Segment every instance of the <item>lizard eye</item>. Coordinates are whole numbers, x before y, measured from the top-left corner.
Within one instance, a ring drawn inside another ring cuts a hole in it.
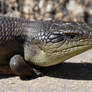
[[[65,35],[66,39],[73,39],[79,36],[78,34],[70,33],[66,33]]]

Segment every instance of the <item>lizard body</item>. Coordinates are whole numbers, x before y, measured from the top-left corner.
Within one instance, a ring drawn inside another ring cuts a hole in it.
[[[76,22],[67,22],[54,20],[46,21],[32,21],[21,19],[6,17],[0,17],[0,56],[0,64],[6,64],[10,62],[9,60],[15,55],[18,54],[22,55],[26,63],[27,62],[38,66],[45,67],[55,65],[60,63],[70,58],[83,52],[92,48],[92,25],[80,22],[74,23]],[[12,63],[10,66],[12,67]]]

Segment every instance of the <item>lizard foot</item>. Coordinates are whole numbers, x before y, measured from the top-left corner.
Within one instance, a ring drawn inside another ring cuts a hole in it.
[[[9,64],[12,71],[16,74],[20,76],[32,76],[33,72],[32,67],[25,62],[22,56],[18,55],[14,55],[11,59]]]

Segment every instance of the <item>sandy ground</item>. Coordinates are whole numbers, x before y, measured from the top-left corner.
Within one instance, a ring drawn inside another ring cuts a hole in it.
[[[21,79],[17,76],[10,76],[10,77],[5,75],[1,76],[0,77],[0,92],[92,92],[92,62],[92,50],[90,50],[82,54],[72,58],[72,59],[66,61],[62,64],[55,66],[45,70],[45,76],[41,77],[33,78],[27,78],[23,80]]]

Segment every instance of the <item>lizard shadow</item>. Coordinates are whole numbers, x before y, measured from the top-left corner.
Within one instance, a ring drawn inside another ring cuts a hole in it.
[[[92,63],[64,63],[54,66],[46,68],[40,69],[42,73],[43,71],[44,75],[51,77],[61,78],[65,79],[80,80],[92,80]]]
[[[79,80],[92,80],[92,63],[73,63],[66,62],[53,66],[45,68],[37,67],[37,69],[39,69],[43,74],[43,75],[51,77],[60,78],[66,79]],[[34,77],[25,77],[20,79],[25,80],[28,81],[26,80],[31,80],[37,78],[37,76],[32,76]],[[0,75],[0,79],[4,78],[15,77],[17,76],[4,75]]]
[[[14,75],[8,75],[0,74],[0,79],[3,79],[13,77],[17,77]]]

